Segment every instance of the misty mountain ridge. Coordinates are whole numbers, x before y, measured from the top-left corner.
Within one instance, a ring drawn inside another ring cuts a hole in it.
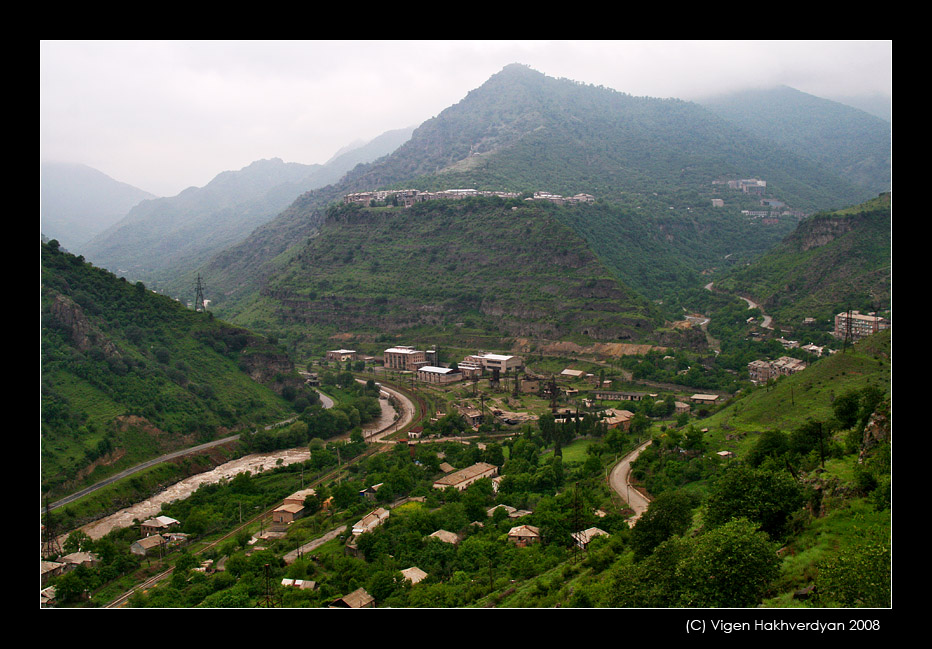
[[[522,192],[542,190],[571,195],[582,191],[637,212],[646,219],[708,207],[714,180],[725,178],[763,178],[784,202],[801,211],[838,208],[870,198],[872,192],[846,181],[812,161],[746,131],[697,104],[674,99],[637,98],[615,90],[547,76],[524,65],[511,64],[466,95],[464,99],[417,127],[409,140],[384,159],[356,167],[337,183],[304,194],[276,218],[255,230],[248,238],[214,258],[200,271],[212,281],[218,299],[258,292],[266,279],[281,271],[280,263],[271,261],[315,232],[323,221],[326,207],[348,193],[383,188],[415,188],[422,191],[464,187]],[[701,236],[692,246],[704,244]],[[754,199],[746,207],[759,205]]]
[[[876,116],[844,104],[814,96],[786,86],[766,89],[752,89],[704,99],[701,104],[727,120],[794,153],[829,169],[845,180],[868,189],[876,195],[891,189],[891,123]]]
[[[242,240],[254,229],[277,215],[304,192],[336,181],[349,170],[362,162],[374,160],[389,153],[410,135],[411,129],[398,129],[384,134],[361,146],[345,150],[323,165],[284,162],[279,158],[255,161],[243,169],[222,172],[203,188],[190,187],[174,197],[147,200],[134,207],[124,218],[88,242],[80,251],[92,262],[134,279],[157,284],[191,271],[219,251]]]
[[[49,238],[58,240],[66,247],[79,248],[93,237],[121,219],[134,206],[144,200],[155,198],[153,194],[114,179],[100,171],[86,165],[43,161],[40,165],[40,232]]]

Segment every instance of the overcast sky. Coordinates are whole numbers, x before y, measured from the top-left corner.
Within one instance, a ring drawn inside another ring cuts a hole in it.
[[[289,162],[324,163],[341,148],[357,140],[369,140],[389,130],[418,125],[454,104],[509,63],[523,63],[549,76],[609,87],[632,95],[691,99],[726,91],[783,84],[817,96],[834,99],[879,93],[892,98],[892,41],[273,41],[224,42],[220,41],[44,41],[40,43],[40,160],[82,163],[158,196],[173,196],[190,186],[202,187],[221,171],[240,169],[256,160],[277,157]]]

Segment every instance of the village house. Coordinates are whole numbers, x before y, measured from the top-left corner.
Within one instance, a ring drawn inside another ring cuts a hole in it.
[[[354,537],[373,530],[381,525],[387,520],[390,515],[389,511],[381,507],[368,514],[353,525],[352,532]]]
[[[131,545],[130,549],[132,553],[142,556],[148,556],[149,551],[154,551],[157,553],[164,552],[167,545],[167,540],[157,533],[138,540]]]
[[[629,430],[631,422],[634,417],[634,413],[627,410],[606,410],[602,419],[609,429],[620,428],[625,431]]]
[[[773,374],[772,368],[770,362],[763,360],[755,360],[748,363],[748,367],[749,377],[752,382],[756,384],[760,384],[765,383],[772,378]]]
[[[458,200],[473,197],[498,197],[506,199],[514,199],[520,197],[517,192],[478,190],[471,188],[455,188],[429,192],[424,192],[412,189],[398,190],[380,190],[351,193],[343,196],[343,203],[369,206],[380,203],[387,203],[408,208],[418,202],[438,200]],[[585,193],[579,193],[571,197],[567,197],[543,191],[538,191],[527,201],[540,200],[546,200],[561,205],[565,204],[572,205],[595,202],[595,197]]]
[[[331,602],[330,608],[375,608],[375,600],[364,588],[360,588],[347,595]]]
[[[658,395],[636,392],[628,392],[605,390],[595,390],[595,398],[599,400],[608,401],[640,401],[647,396],[656,396]]]
[[[508,533],[508,539],[518,547],[524,547],[530,544],[540,542],[540,532],[538,527],[527,525],[522,525],[511,528]]]
[[[346,541],[345,548],[345,552],[352,556],[358,556],[358,551],[357,540],[359,536],[375,529],[384,523],[390,515],[388,510],[380,507],[368,514],[353,525],[351,537]]]
[[[715,405],[719,399],[719,395],[709,394],[694,394],[689,398],[695,403],[699,403],[705,405]]]
[[[379,482],[378,484],[372,485],[361,491],[360,492],[361,495],[368,500],[373,501],[376,499],[379,488],[384,484]]]
[[[59,561],[63,566],[63,572],[68,572],[80,566],[89,568],[96,567],[99,563],[99,558],[92,553],[79,551],[61,557]]]
[[[284,504],[289,505],[293,505],[295,504],[303,506],[307,498],[316,495],[315,489],[311,488],[305,488],[307,489],[300,490],[290,495],[284,499]]]
[[[413,585],[418,583],[427,577],[427,573],[416,566],[401,570],[403,578],[408,581]]]
[[[433,489],[445,489],[449,487],[453,487],[461,491],[478,480],[485,478],[494,478],[498,473],[498,467],[487,463],[480,462],[471,466],[448,475],[446,475],[434,482]]]
[[[44,560],[40,561],[40,584],[45,585],[50,578],[62,574],[64,571],[64,564],[59,562]]]
[[[456,545],[460,542],[460,538],[457,534],[450,532],[446,530],[440,529],[430,534],[429,537],[436,538],[444,542],[449,544]]]
[[[596,527],[592,527],[585,530],[573,533],[572,537],[578,546],[582,549],[586,549],[593,539],[600,536],[609,536],[609,533]]]
[[[272,517],[272,529],[275,531],[283,531],[296,520],[300,518],[304,512],[304,505],[293,504],[284,504],[273,510]]]
[[[280,584],[284,587],[293,587],[302,590],[314,590],[316,587],[316,582],[311,580],[307,580],[283,578]]]
[[[146,536],[163,533],[180,525],[180,522],[172,518],[165,516],[157,516],[141,523],[140,528],[141,533]]]
[[[824,351],[824,346],[818,346],[810,342],[809,344],[802,346],[801,349],[817,357],[821,357]]]

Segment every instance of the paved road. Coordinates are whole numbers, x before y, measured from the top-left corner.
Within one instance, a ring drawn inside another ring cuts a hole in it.
[[[49,505],[49,509],[55,509],[65,505],[116,481],[122,479],[142,470],[169,460],[206,449],[238,440],[239,434],[166,454],[157,458],[147,461],[123,471]],[[39,513],[44,513],[44,507]]]
[[[49,505],[49,509],[53,510],[68,504],[78,499],[118,480],[122,479],[142,470],[169,460],[216,446],[233,442],[239,439],[240,435],[236,434],[214,441],[166,454],[132,467],[66,497]],[[319,393],[324,408],[331,408],[335,404],[329,396]],[[268,429],[294,421],[296,416],[287,420],[265,427]],[[44,505],[40,510],[40,515],[46,511]]]
[[[628,521],[630,526],[633,526],[648,507],[650,500],[640,492],[631,486],[630,479],[631,464],[636,460],[640,453],[651,444],[651,440],[647,440],[632,451],[618,462],[612,470],[609,478],[611,486],[619,495],[636,512]]]

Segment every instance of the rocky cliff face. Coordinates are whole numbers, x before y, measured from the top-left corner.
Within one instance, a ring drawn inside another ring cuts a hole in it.
[[[69,333],[72,342],[81,352],[96,348],[101,350],[107,358],[120,358],[121,354],[116,345],[99,331],[87,318],[80,306],[71,299],[61,294],[56,294],[51,306],[50,313],[52,320],[60,327]]]
[[[256,382],[273,388],[280,392],[284,385],[291,383],[295,379],[289,378],[294,372],[294,364],[286,354],[269,352],[244,353],[240,359],[240,368]]]
[[[810,223],[808,227],[799,229],[799,245],[801,251],[806,251],[823,246],[851,231],[855,227],[854,219],[846,217],[819,219]]]
[[[890,405],[888,400],[880,404],[868,421],[863,434],[859,456],[859,462],[864,462],[871,454],[876,447],[890,441],[891,432],[890,411]]]

